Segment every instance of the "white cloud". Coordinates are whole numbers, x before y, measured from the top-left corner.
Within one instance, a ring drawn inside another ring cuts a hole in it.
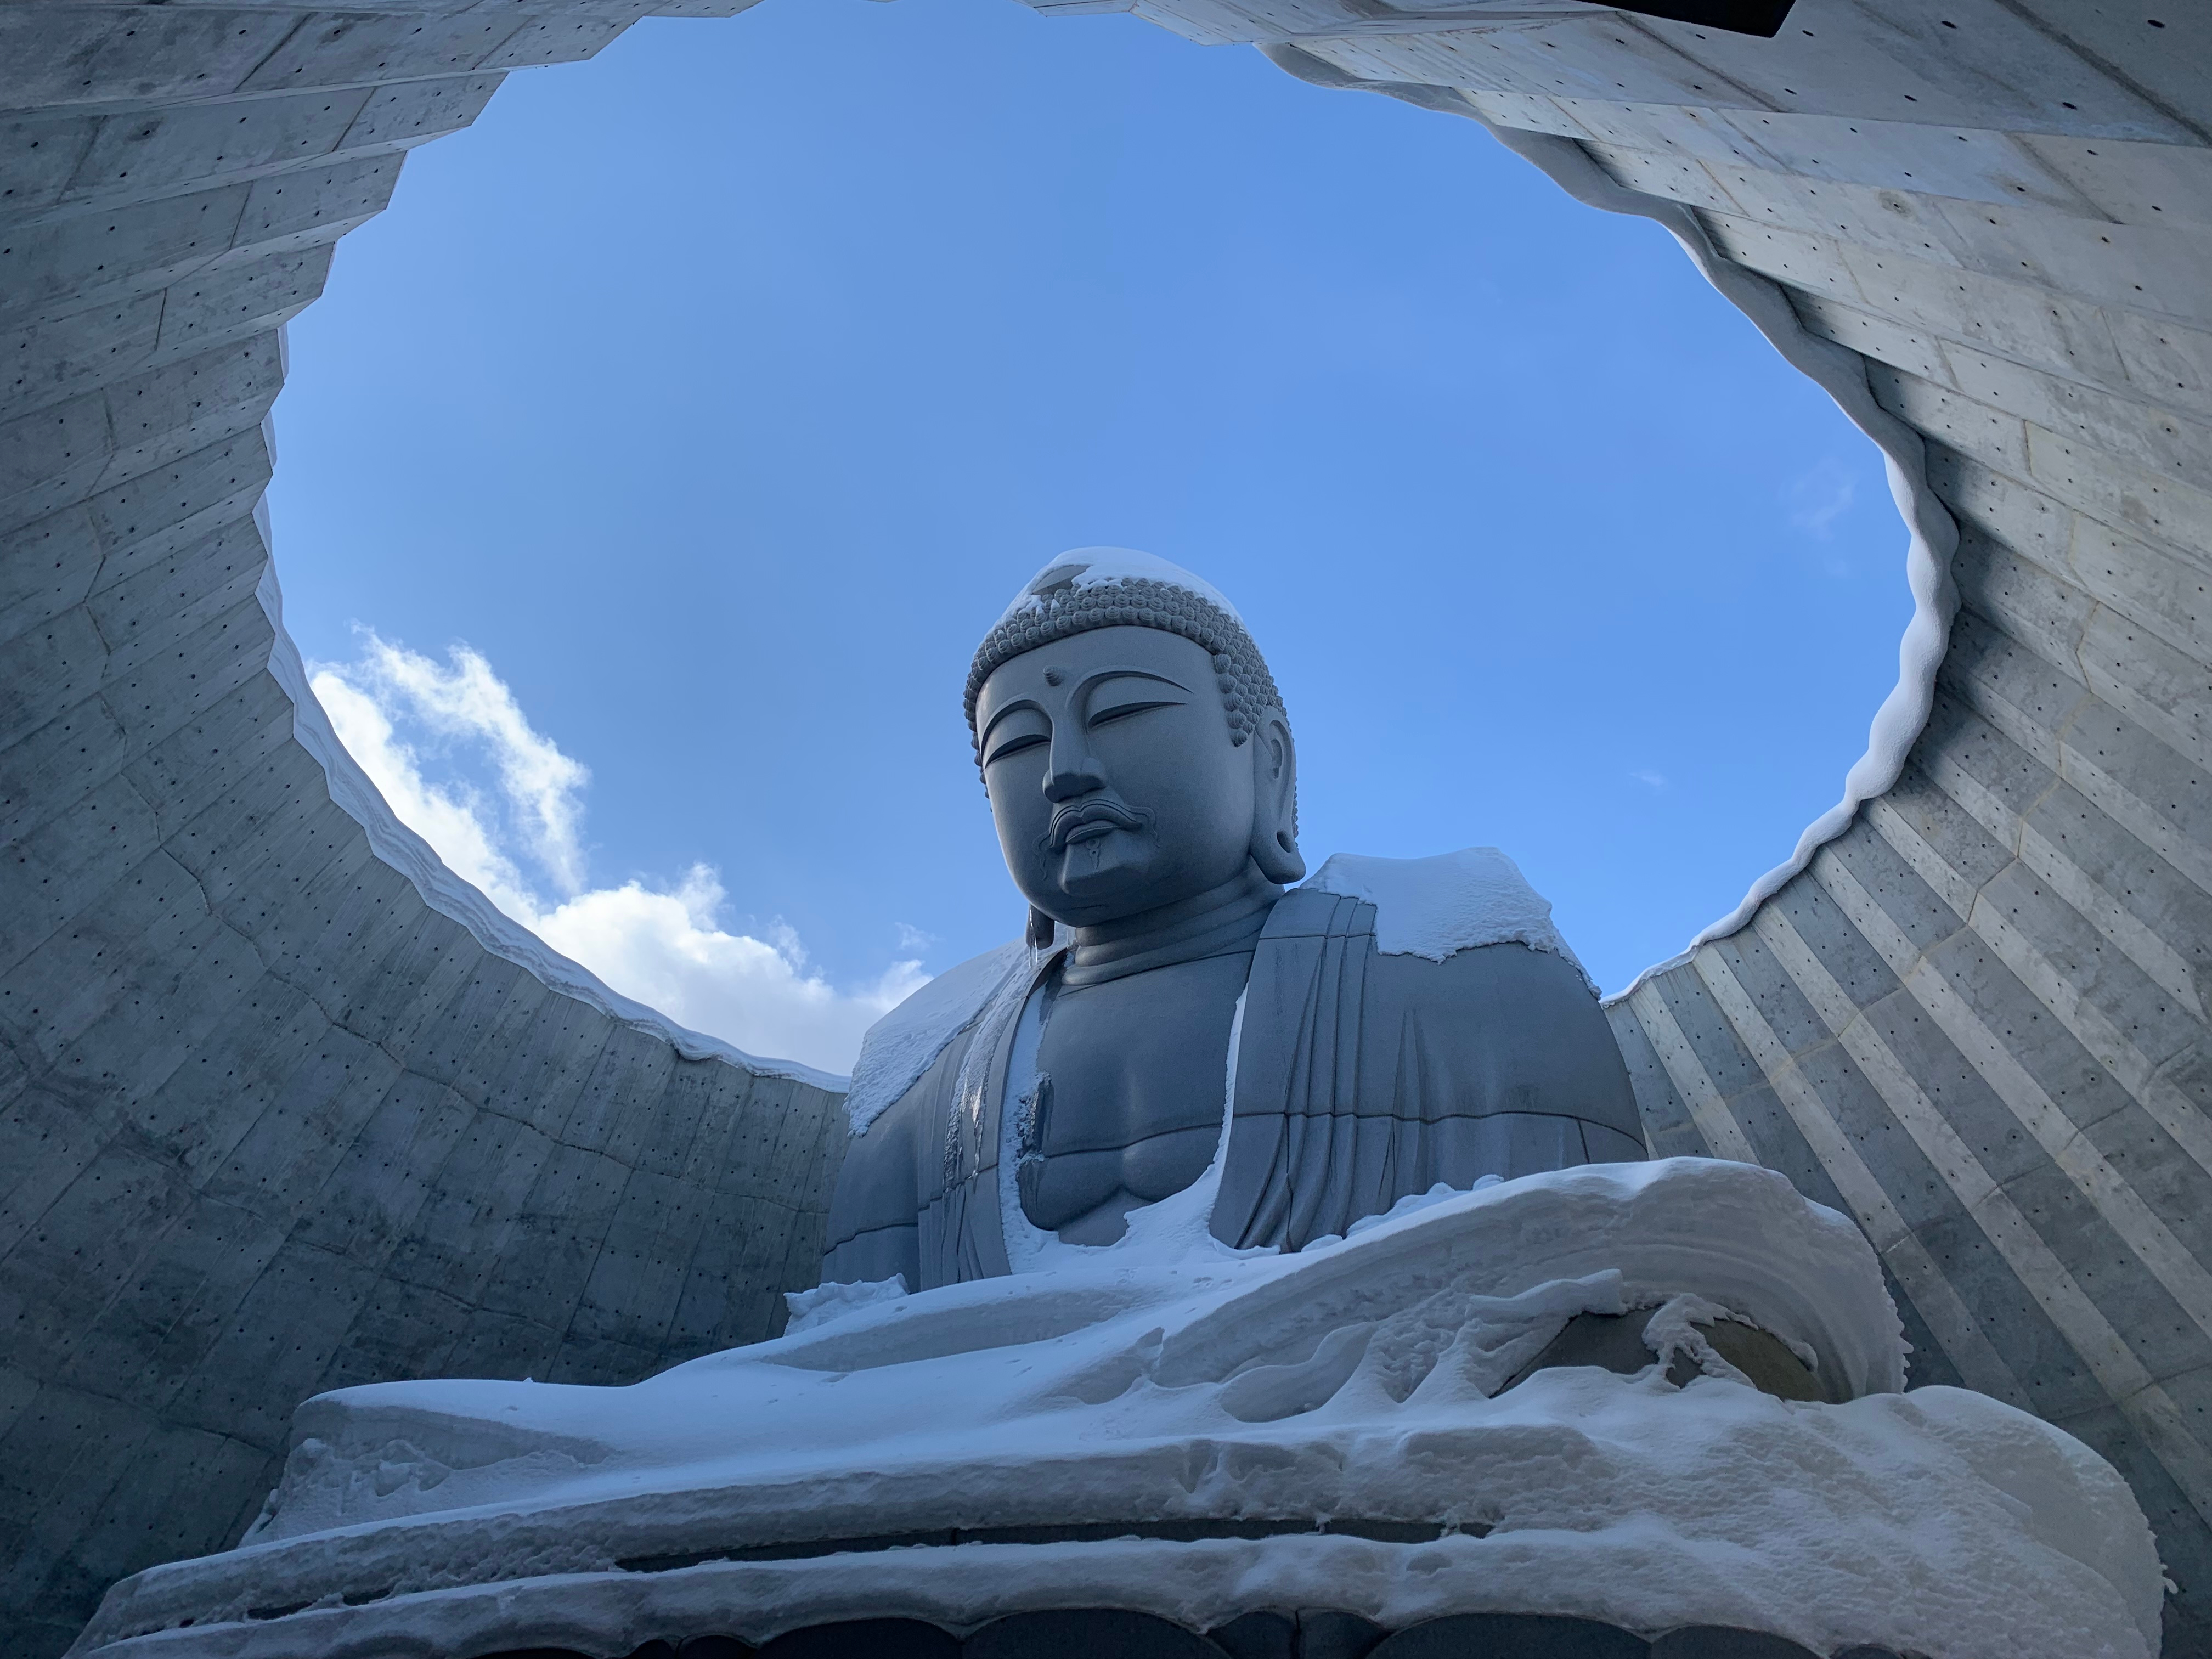
[[[1627,774],[1632,779],[1656,790],[1666,788],[1668,780],[1662,775],[1652,769],[1633,769]]]
[[[481,743],[495,770],[516,833],[532,858],[563,894],[582,890],[586,854],[580,841],[580,793],[589,781],[589,771],[530,726],[508,689],[479,653],[463,645],[450,648],[447,668],[424,656],[383,641],[371,631],[360,669],[363,682],[386,708],[402,708],[437,737]]]
[[[1792,526],[1823,541],[1832,536],[1836,523],[1854,504],[1856,482],[1842,464],[1832,459],[1825,459],[1793,481],[1784,492]]]
[[[355,664],[315,664],[310,680],[338,737],[400,818],[504,912],[623,994],[749,1051],[847,1072],[866,1027],[928,980],[918,960],[899,960],[874,981],[840,990],[811,968],[795,932],[776,922],[765,939],[725,931],[719,918],[726,895],[713,866],[696,863],[667,890],[635,879],[612,888],[589,886],[581,821],[589,770],[535,729],[484,658],[465,647],[453,647],[445,665],[365,632],[363,655]],[[451,771],[456,748],[477,753],[494,783],[489,793]],[[900,949],[921,950],[929,938],[899,923]]]
[[[477,791],[465,782],[431,783],[424,778],[416,749],[397,736],[389,705],[379,697],[368,674],[345,678],[348,671],[317,664],[310,681],[341,742],[371,778],[400,820],[428,841],[451,868],[483,890],[501,909],[521,921],[534,915],[538,904],[516,864],[500,844],[488,806]]]

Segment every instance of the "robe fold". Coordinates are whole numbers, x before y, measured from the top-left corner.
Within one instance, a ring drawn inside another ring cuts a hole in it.
[[[1463,1189],[1487,1174],[1507,1178],[1583,1163],[1640,1160],[1646,1155],[1629,1079],[1607,1023],[1579,968],[1565,957],[1514,942],[1473,945],[1439,961],[1377,951],[1373,903],[1306,887],[1278,900],[1255,945],[1245,994],[1212,1232],[1227,1243],[1296,1249],[1441,1182]],[[1015,957],[959,1030],[905,1090],[851,1141],[830,1207],[823,1281],[903,1278],[915,1290],[1011,1272],[1003,1205],[1019,1202],[1001,1166],[1002,1125],[1015,1027],[1026,999],[1054,966],[1057,953],[1033,951]]]

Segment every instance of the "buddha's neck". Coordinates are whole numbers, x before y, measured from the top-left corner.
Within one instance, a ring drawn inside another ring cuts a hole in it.
[[[1073,989],[1175,963],[1250,951],[1281,890],[1249,861],[1240,873],[1209,890],[1170,905],[1093,927],[1075,928],[1062,974],[1062,984]]]

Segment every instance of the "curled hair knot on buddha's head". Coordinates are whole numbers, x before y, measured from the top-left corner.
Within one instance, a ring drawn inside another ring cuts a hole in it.
[[[1121,549],[1084,549],[1061,556],[1029,583],[976,649],[967,679],[963,708],[973,741],[979,696],[988,677],[1005,662],[1031,650],[1089,630],[1114,626],[1146,626],[1178,635],[1209,651],[1234,745],[1246,744],[1269,708],[1288,720],[1274,679],[1239,617],[1223,598],[1201,580],[1161,559]]]

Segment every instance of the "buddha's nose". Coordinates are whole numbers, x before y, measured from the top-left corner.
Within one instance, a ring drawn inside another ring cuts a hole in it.
[[[1055,738],[1042,782],[1043,793],[1055,805],[1103,789],[1105,781],[1103,771],[1085,744],[1079,743],[1064,744]]]

